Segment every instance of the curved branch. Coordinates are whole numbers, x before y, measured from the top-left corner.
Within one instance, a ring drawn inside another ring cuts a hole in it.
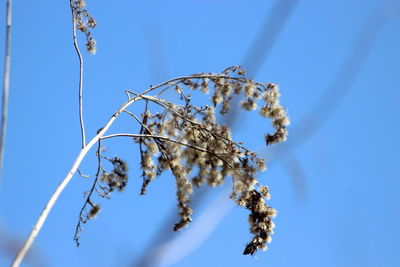
[[[12,267],[16,267],[20,265],[26,254],[36,238],[39,233],[51,210],[54,205],[57,201],[60,195],[71,180],[85,156],[95,143],[97,143],[110,127],[119,115],[128,107],[140,98],[140,93],[138,96],[131,99],[124,103],[111,117],[104,127],[99,130],[95,137],[93,137],[90,141],[85,147],[81,149],[76,159],[71,168],[56,189],[46,204],[28,237],[18,252],[12,264]],[[142,93],[143,94],[149,92],[155,88],[151,88]]]
[[[141,98],[141,96],[175,81],[180,80],[188,79],[198,77],[194,75],[192,76],[188,76],[172,79],[160,84],[153,87],[153,86],[132,98],[131,98],[122,105],[119,108],[111,117],[104,127],[99,129],[96,135],[89,142],[86,146],[82,147],[70,170],[58,186],[46,204],[29,235],[23,245],[18,252],[12,263],[12,267],[18,267],[21,263],[29,249],[38,235],[52,208],[57,201],[60,195],[71,180],[73,176],[77,171],[79,166],[86,155],[93,146],[97,142],[102,139],[110,138],[113,136],[103,136],[106,132],[111,126],[119,115],[127,108],[132,104]],[[218,75],[211,75],[215,77]]]
[[[143,99],[144,95],[152,91],[177,81],[183,81],[188,79],[205,78],[219,78],[231,80],[236,80],[244,82],[247,80],[243,78],[230,77],[226,75],[216,74],[208,73],[210,74],[197,74],[176,78],[170,80],[151,87],[141,93],[136,95],[132,98],[128,99],[111,117],[104,127],[99,129],[96,135],[91,139],[87,145],[82,147],[75,161],[67,174],[58,186],[46,204],[28,237],[22,247],[18,252],[12,264],[12,267],[16,267],[20,265],[26,254],[29,249],[38,235],[52,208],[65,188],[71,180],[73,176],[77,171],[79,166],[86,155],[97,141],[118,136],[141,137],[151,137],[162,139],[173,142],[205,152],[209,153],[223,160],[219,155],[211,151],[174,140],[161,136],[146,135],[118,134],[103,136],[106,132],[121,113],[132,104],[138,100]],[[261,83],[253,83],[261,86],[265,85]]]

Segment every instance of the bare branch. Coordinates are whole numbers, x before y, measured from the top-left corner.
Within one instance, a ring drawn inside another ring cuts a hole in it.
[[[128,107],[139,99],[140,93],[138,96],[131,99],[126,102],[114,113],[106,124],[96,135],[85,147],[81,149],[76,159],[71,168],[56,189],[46,204],[43,210],[35,224],[31,232],[21,248],[18,252],[12,264],[12,267],[16,267],[20,265],[23,259],[34,241],[39,233],[51,210],[54,205],[57,201],[60,195],[71,180],[85,156],[95,143],[99,141],[104,134],[110,127],[114,122],[119,115]],[[151,88],[141,93],[143,94],[147,93],[155,89]]]
[[[3,84],[2,107],[1,127],[0,148],[0,183],[1,179],[3,166],[6,132],[7,120],[8,106],[9,84],[10,70],[11,48],[11,15],[12,5],[11,0],[7,0],[6,23],[5,56],[4,67]]]
[[[78,92],[79,98],[79,116],[81,132],[81,147],[84,148],[86,144],[85,135],[85,130],[83,116],[83,95],[82,97],[83,91],[83,58],[79,48],[76,31],[77,27],[76,15],[75,12],[76,8],[74,5],[74,0],[70,0],[70,6],[72,15],[73,37],[74,46],[79,59],[79,88]]]
[[[80,211],[79,216],[78,224],[77,224],[75,232],[74,239],[76,242],[76,244],[79,248],[80,243],[79,242],[79,233],[82,231],[81,222],[85,223],[86,222],[86,218],[84,218],[83,214],[88,204],[92,203],[91,202],[90,198],[95,190],[96,185],[100,175],[101,169],[101,158],[100,154],[101,148],[101,141],[99,138],[98,143],[97,155],[98,159],[98,167],[95,180],[92,187],[87,194],[86,200]]]

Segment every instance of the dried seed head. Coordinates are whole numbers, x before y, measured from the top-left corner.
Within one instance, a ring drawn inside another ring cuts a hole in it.
[[[242,108],[246,110],[247,111],[255,110],[257,108],[257,104],[255,100],[252,98],[247,98],[240,103]]]
[[[256,88],[256,86],[253,81],[254,80],[249,80],[245,85],[244,89],[245,87],[244,93],[245,91],[245,96],[248,97],[253,96],[253,94]]]
[[[95,55],[97,50],[96,43],[96,41],[90,36],[87,41],[86,46],[88,53],[93,54],[91,55]]]
[[[100,211],[101,210],[99,205],[93,203],[91,208],[88,214],[87,215],[87,219],[90,220],[96,218],[96,217]]]
[[[87,3],[83,0],[76,0],[75,2],[75,6],[78,8],[82,9],[85,8],[86,4]]]
[[[205,94],[207,94],[209,91],[209,80],[208,78],[204,78],[202,81],[201,86],[201,91]]]
[[[264,159],[260,158],[257,158],[255,161],[257,167],[259,171],[263,172],[264,171],[268,168],[267,167],[265,163]]]
[[[215,106],[223,101],[223,97],[222,96],[218,94],[214,94],[211,99],[212,102],[214,106],[215,108]]]

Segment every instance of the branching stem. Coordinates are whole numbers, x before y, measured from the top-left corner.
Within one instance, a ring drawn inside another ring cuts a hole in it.
[[[90,141],[86,146],[81,149],[76,159],[71,168],[56,189],[46,204],[34,226],[25,242],[18,252],[12,264],[12,267],[18,267],[21,263],[29,249],[38,235],[52,208],[57,201],[60,195],[65,188],[71,180],[85,156],[95,143],[97,143],[100,139],[106,132],[114,122],[119,115],[128,107],[139,99],[141,94],[139,94],[138,96],[130,99],[126,102],[114,113],[106,124]],[[159,87],[159,86],[148,89],[142,93],[143,94],[147,93]]]
[[[81,231],[81,222],[85,222],[84,219],[83,214],[87,206],[87,204],[91,204],[91,200],[90,199],[94,191],[102,169],[101,164],[101,154],[100,156],[101,148],[101,141],[99,138],[98,145],[97,153],[98,161],[98,167],[95,180],[92,187],[87,195],[86,200],[83,206],[80,211],[79,216],[78,224],[77,224],[75,233],[74,238],[78,247],[79,247],[80,243],[79,242],[79,234]]]

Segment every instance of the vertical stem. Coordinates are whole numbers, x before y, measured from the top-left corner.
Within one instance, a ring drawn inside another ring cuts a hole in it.
[[[70,4],[72,16],[73,36],[74,46],[79,59],[80,68],[79,69],[79,114],[81,133],[81,137],[82,143],[81,147],[84,148],[86,145],[85,134],[85,130],[83,116],[82,100],[83,84],[83,58],[79,48],[77,39],[76,30],[75,8],[73,2],[73,0],[70,0]]]
[[[9,82],[10,68],[11,41],[11,0],[7,0],[6,21],[6,37],[5,52],[4,71],[3,84],[2,107],[1,126],[0,149],[0,182],[1,178],[3,166],[4,151],[6,132],[7,117],[8,109]]]

